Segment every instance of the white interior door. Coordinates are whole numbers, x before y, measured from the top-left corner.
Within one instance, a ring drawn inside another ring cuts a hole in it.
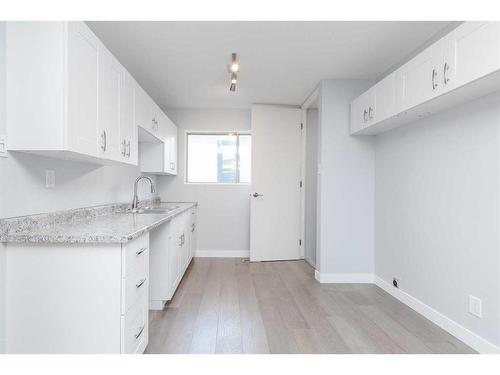
[[[261,105],[253,105],[251,114],[252,140],[252,179],[250,249],[250,261],[264,261],[300,259],[300,193],[301,163],[301,118],[302,114],[300,109],[281,106]]]

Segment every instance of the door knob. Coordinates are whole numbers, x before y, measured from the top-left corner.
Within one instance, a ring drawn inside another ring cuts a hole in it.
[[[260,194],[256,192],[252,194],[254,198],[256,198],[260,196],[263,196],[263,194]]]

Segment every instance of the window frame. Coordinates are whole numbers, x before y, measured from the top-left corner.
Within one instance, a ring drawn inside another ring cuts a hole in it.
[[[250,136],[252,135],[250,130],[221,131],[221,130],[214,131],[202,130],[186,130],[184,136],[184,150],[185,148],[184,163],[185,166],[184,171],[184,185],[216,185],[229,186],[234,185],[243,186],[247,186],[251,185],[251,180],[250,182],[192,182],[188,181],[188,158],[189,152],[188,141],[189,135],[211,135],[232,136],[236,136],[236,163],[237,167],[236,170],[237,176],[239,181],[240,177],[240,163],[239,140],[239,135],[246,135]]]

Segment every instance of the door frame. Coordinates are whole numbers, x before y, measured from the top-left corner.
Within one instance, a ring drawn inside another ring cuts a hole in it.
[[[318,99],[318,121],[320,120],[319,111],[319,106],[320,88],[319,84],[306,99],[301,106],[302,112],[302,122],[303,126],[302,130],[301,169],[301,179],[302,183],[300,207],[300,238],[302,239],[300,247],[300,254],[302,259],[305,259],[305,207],[307,183],[306,180],[306,158],[307,136],[307,111]],[[316,245],[316,265],[310,265],[317,269],[318,269],[319,257],[318,258],[319,251],[318,230],[320,222],[317,220],[317,227],[316,234],[317,232]],[[317,198],[319,201],[319,187]]]

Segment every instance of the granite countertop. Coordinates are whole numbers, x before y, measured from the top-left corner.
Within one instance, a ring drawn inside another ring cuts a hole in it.
[[[126,213],[130,205],[123,203],[42,214],[5,219],[0,219],[0,242],[31,243],[125,243],[132,240],[170,220],[181,213],[197,205],[197,203],[177,202],[162,202],[158,199],[144,202],[141,206],[149,205],[155,208],[164,208],[176,206],[173,210],[166,212],[139,214]]]

